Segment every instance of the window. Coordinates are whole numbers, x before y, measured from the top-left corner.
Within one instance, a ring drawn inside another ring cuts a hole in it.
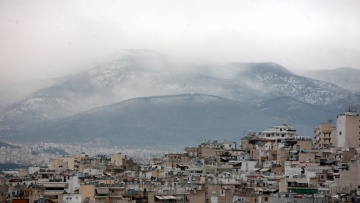
[[[342,133],[343,132],[339,131],[339,135],[342,135]]]
[[[267,201],[268,201],[268,197],[265,197],[264,200]]]

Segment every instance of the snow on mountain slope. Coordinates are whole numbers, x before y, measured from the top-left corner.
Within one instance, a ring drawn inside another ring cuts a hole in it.
[[[45,79],[41,80],[30,80],[18,82],[6,83],[1,83],[0,86],[0,101],[1,101],[8,104],[15,102],[22,99],[32,93],[37,91],[38,90],[42,89],[59,84],[71,78],[71,75],[66,75],[66,76],[54,78]]]
[[[357,92],[360,92],[360,69],[342,67],[344,68],[340,68],[332,70],[323,70],[303,71],[299,72],[299,75],[303,75],[303,76],[317,80],[325,81],[326,82],[335,84],[344,89]]]
[[[220,65],[214,64],[185,64],[172,62],[167,56],[148,50],[129,50],[114,56],[110,59],[87,71],[82,72],[59,84],[37,91],[5,108],[2,115],[3,119],[0,125],[9,128],[20,128],[37,123],[75,114],[100,106],[106,105],[133,98],[143,97],[188,94],[196,93],[216,96],[251,104],[260,104],[270,99],[281,97],[286,97],[309,104],[324,106],[329,108],[342,109],[349,104],[356,105],[360,103],[360,94],[342,89],[333,84],[311,79],[296,75],[276,63],[233,63]]]
[[[350,103],[356,105],[360,104],[360,94],[345,90],[331,83],[315,80],[297,75],[285,70],[281,66],[271,63],[269,68],[264,67],[260,68],[265,64],[256,65],[258,64],[251,64],[246,70],[246,72],[242,72],[240,77],[242,76],[254,83],[264,87],[264,92],[267,97],[277,97],[286,96],[306,103],[318,105],[328,105],[339,109],[343,108]]]

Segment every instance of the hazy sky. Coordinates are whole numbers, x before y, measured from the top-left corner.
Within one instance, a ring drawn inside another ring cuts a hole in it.
[[[108,1],[103,0],[93,1],[89,0],[79,1],[32,1],[0,0],[0,80],[18,80],[53,77],[79,71],[119,50],[133,48],[152,49],[180,59],[195,62],[276,62],[289,69],[331,69],[344,66],[360,68],[360,1],[340,0],[328,1],[300,0],[296,1],[216,0],[134,0],[122,1],[118,0]]]

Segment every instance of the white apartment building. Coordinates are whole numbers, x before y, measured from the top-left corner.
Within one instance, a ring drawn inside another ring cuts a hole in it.
[[[360,148],[360,117],[358,113],[350,108],[349,107],[349,111],[344,114],[337,116],[336,124],[337,134],[337,147],[350,148]]]

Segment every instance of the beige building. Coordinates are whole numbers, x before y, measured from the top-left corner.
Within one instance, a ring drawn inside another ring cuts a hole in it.
[[[316,153],[314,152],[300,152],[298,155],[298,161],[301,162],[307,162],[311,163],[315,162],[315,157]]]
[[[78,158],[72,157],[61,157],[51,160],[51,164],[50,168],[56,170],[68,170],[66,169],[73,170],[78,170],[79,168],[79,167],[78,163],[80,162]]]
[[[339,170],[339,174],[338,178],[335,178],[334,183],[335,184],[330,185],[330,191],[331,195],[337,194],[339,192],[344,192],[342,193],[352,190],[356,190],[359,188],[360,184],[360,179],[359,175],[360,171],[360,162],[359,160],[355,160],[348,163],[349,165],[349,169]]]
[[[330,123],[323,123],[325,124],[320,124],[318,127],[314,128],[314,147],[317,148],[325,148],[328,146],[337,146],[337,142],[336,129],[334,125]]]
[[[183,155],[179,153],[170,153],[165,155],[166,159],[165,158],[164,163],[165,167],[170,168],[175,168],[177,164],[181,164],[182,162]]]
[[[96,201],[94,200],[95,194],[95,186],[92,184],[81,184],[79,190],[79,194],[81,194],[81,199],[84,200],[88,199],[89,201],[89,203],[92,203]]]
[[[349,111],[344,114],[337,116],[336,128],[337,130],[337,147],[350,148],[359,148],[360,146],[360,117],[358,113],[350,108],[349,107]]]
[[[306,151],[312,150],[313,146],[312,140],[311,139],[307,139],[303,138],[305,139],[299,139],[295,141],[297,141],[296,143],[296,147],[297,149],[308,150]]]
[[[65,170],[69,169],[68,164],[68,162],[64,162],[61,158],[59,159],[55,159],[51,160],[51,162],[50,169],[57,170],[57,171],[61,170]]]
[[[120,153],[116,154],[112,154],[111,157],[111,163],[115,166],[123,166],[124,161],[126,157],[124,156]]]

